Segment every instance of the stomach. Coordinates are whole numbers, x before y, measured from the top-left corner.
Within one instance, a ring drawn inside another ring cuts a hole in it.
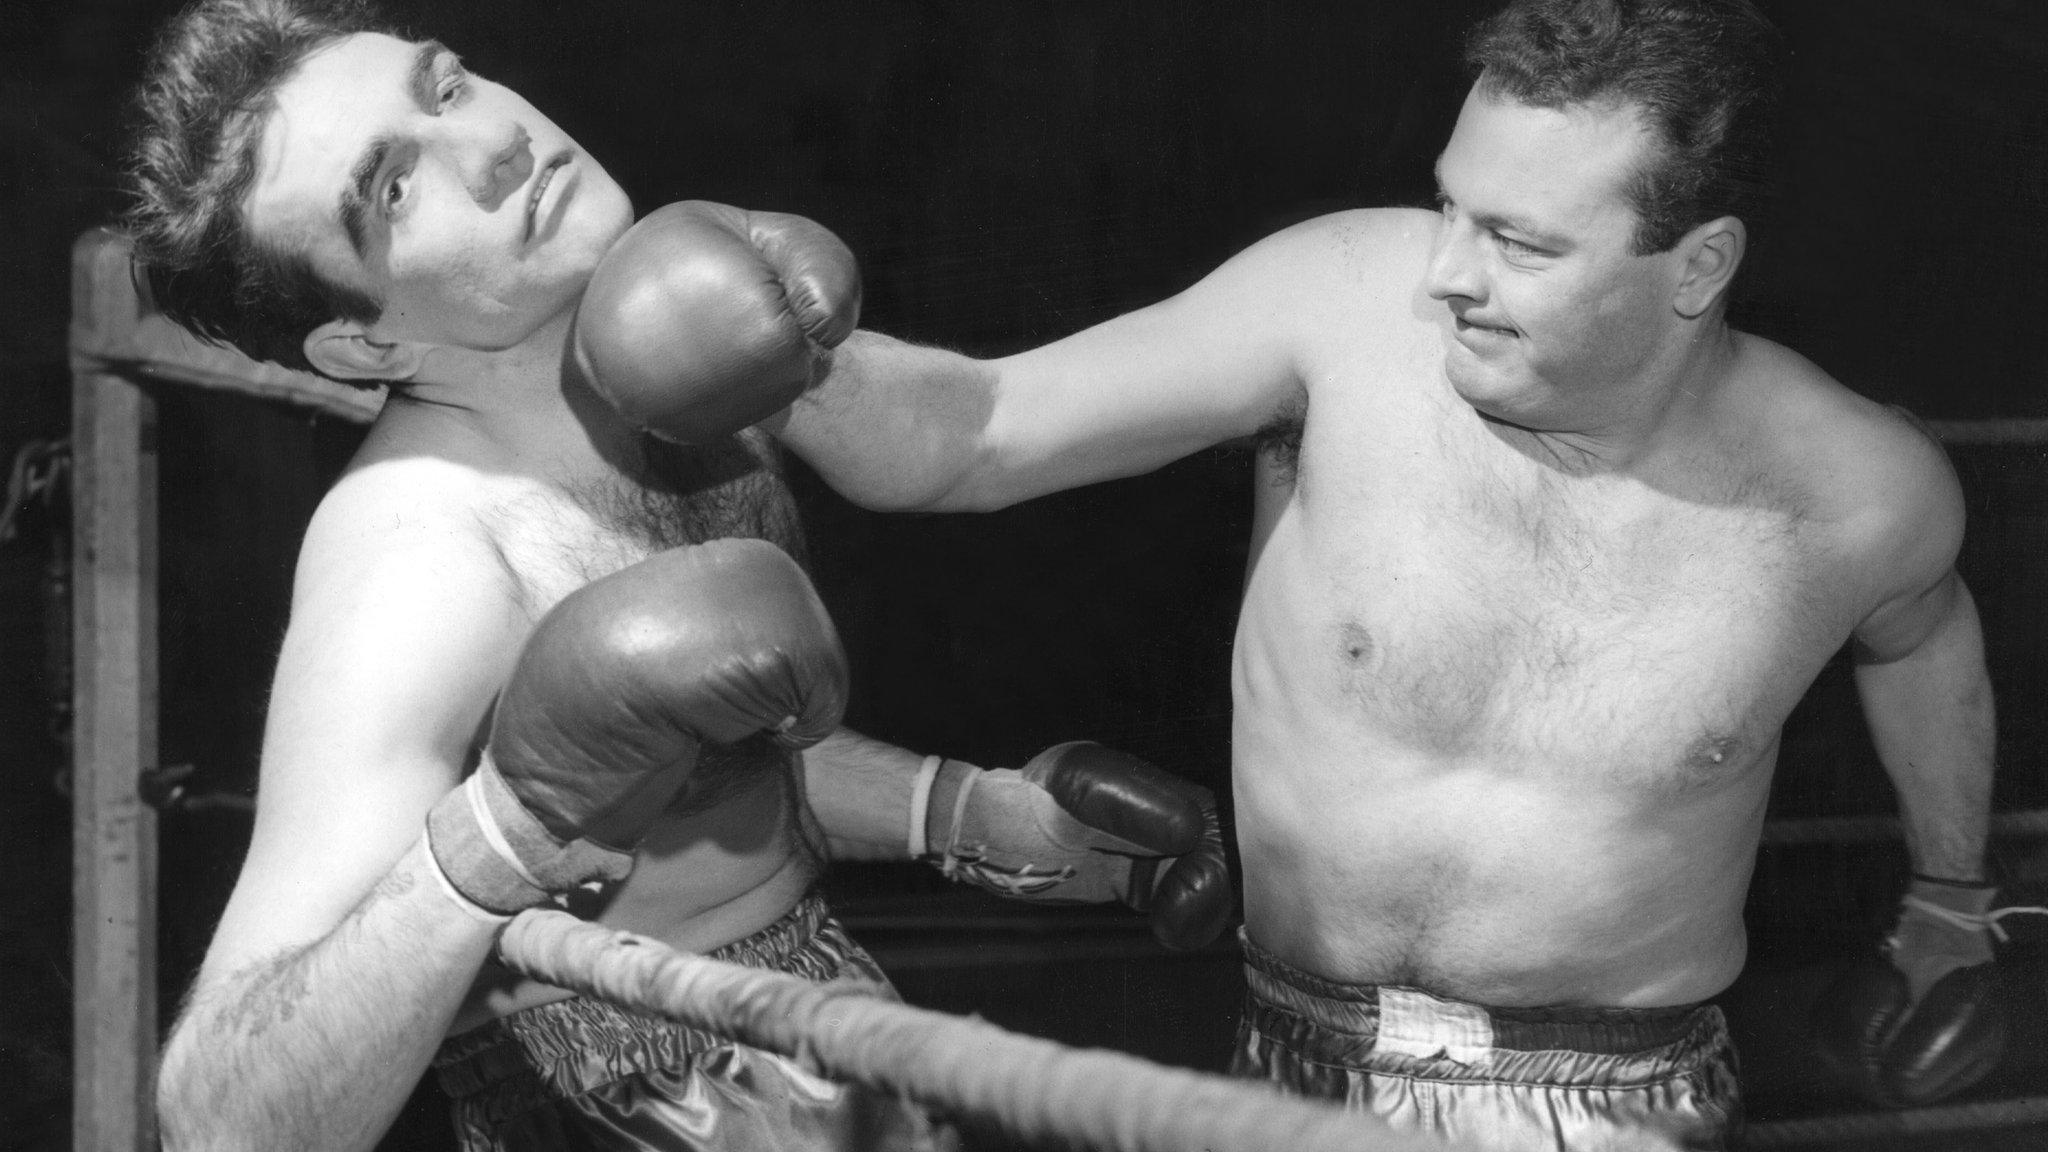
[[[1586,775],[1572,765],[1501,756],[1439,756],[1368,738],[1317,739],[1241,705],[1236,726],[1234,782],[1247,931],[1261,946],[1304,971],[1341,982],[1399,985],[1495,1006],[1577,1005],[1647,1007],[1687,1003],[1711,996],[1732,981],[1746,954],[1741,914],[1776,746],[1757,753],[1713,788],[1627,787],[1612,771]]]

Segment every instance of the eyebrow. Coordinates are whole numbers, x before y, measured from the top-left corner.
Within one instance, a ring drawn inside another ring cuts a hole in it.
[[[373,185],[379,172],[384,168],[395,141],[389,134],[379,134],[368,143],[351,168],[349,180],[341,192],[338,209],[339,220],[354,252],[359,259],[367,254],[366,222]],[[430,110],[434,104],[434,78],[436,61],[450,50],[436,40],[428,40],[416,46],[404,84],[409,98],[422,110]]]
[[[1558,247],[1567,244],[1567,239],[1538,226],[1526,218],[1485,212],[1473,212],[1473,218],[1483,226],[1497,230],[1502,229],[1518,232],[1546,247]],[[1441,155],[1432,168],[1439,203],[1447,202],[1452,199],[1444,188],[1441,176]]]

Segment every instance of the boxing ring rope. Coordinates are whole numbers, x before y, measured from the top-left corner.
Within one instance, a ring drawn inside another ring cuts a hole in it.
[[[1765,823],[1761,843],[1766,846],[1872,843],[1899,840],[1903,834],[1902,821],[1894,815],[1858,815],[1775,819]],[[1993,836],[2014,837],[2048,836],[2048,808],[1995,813],[1991,816],[1990,831]]]
[[[871,984],[847,982],[825,984],[679,952],[657,941],[605,928],[556,910],[529,910],[507,925],[498,947],[508,965],[541,981],[638,1011],[667,1017],[799,1060],[817,1072],[1001,1127],[1006,1134],[1037,1144],[1129,1152],[1438,1152],[1455,1147],[1433,1138],[1391,1133],[1376,1120],[1327,1104],[1293,1098],[1252,1082],[1168,1067],[1115,1051],[1076,1049],[1008,1031],[981,1020],[921,1009],[879,997]]]

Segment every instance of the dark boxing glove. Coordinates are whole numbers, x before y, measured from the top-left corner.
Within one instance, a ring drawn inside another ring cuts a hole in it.
[[[1120,903],[1150,915],[1155,935],[1166,947],[1191,950],[1217,938],[1236,905],[1213,794],[1137,758],[1092,742],[1070,742],[1045,750],[1020,769],[985,770],[960,762],[929,760],[913,799],[911,852],[939,866],[950,877],[1011,898],[1058,903]]]
[[[2005,938],[1997,918],[2021,909],[1992,910],[1994,887],[1915,878],[1904,899],[1897,924],[1880,957],[1859,962],[1837,979],[1814,1004],[1811,1023],[1823,1064],[1867,1101],[1885,1106],[1913,1106],[1934,1102],[1963,1091],[1990,1073],[2004,1054],[2006,1032],[1992,948],[1993,937]]]
[[[828,351],[846,339],[857,325],[861,292],[857,265],[850,251],[831,231],[800,215],[749,211],[705,201],[683,201],[655,210],[630,228],[602,258],[579,305],[572,341],[573,356],[594,389],[635,426],[680,444],[706,444],[729,436],[789,406],[812,381]]]
[[[456,893],[489,913],[510,914],[592,881],[620,880],[632,869],[632,848],[685,784],[702,744],[730,744],[762,732],[793,749],[816,743],[837,728],[846,703],[846,657],[826,611],[797,563],[765,540],[726,539],[664,552],[583,587],[562,600],[534,629],[499,699],[486,752],[477,770],[429,812],[428,837],[432,857]]]

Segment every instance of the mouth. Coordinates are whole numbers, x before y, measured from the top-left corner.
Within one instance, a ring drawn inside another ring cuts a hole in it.
[[[1472,336],[1479,339],[1512,339],[1520,334],[1511,327],[1478,323],[1460,315],[1454,315],[1454,326],[1456,334],[1461,337]]]
[[[529,242],[534,238],[540,213],[540,206],[543,198],[551,186],[557,173],[569,162],[570,156],[565,153],[550,159],[535,177],[526,201],[524,239]]]

